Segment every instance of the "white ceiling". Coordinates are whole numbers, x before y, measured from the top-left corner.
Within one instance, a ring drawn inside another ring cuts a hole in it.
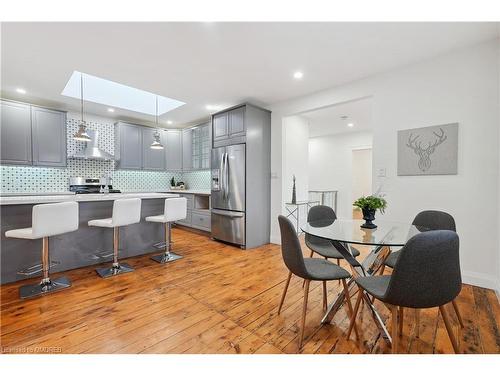
[[[182,126],[208,117],[207,104],[225,107],[247,101],[266,106],[398,67],[498,36],[497,23],[207,23],[1,23],[2,96],[70,110],[78,110],[80,101],[60,95],[72,71],[77,70],[188,103],[162,116],[162,124],[167,127]],[[152,123],[154,117],[118,109],[111,116],[125,120]],[[106,107],[89,103],[86,107],[89,112],[99,115],[110,116]],[[291,78],[295,70],[302,70],[305,76],[299,81]],[[18,86],[27,90],[26,96],[15,93]],[[174,125],[166,125],[166,119],[172,120]]]
[[[372,102],[372,98],[367,98],[336,105],[300,114],[309,121],[309,136],[314,137],[331,135],[349,132],[368,131],[372,130],[372,111],[371,106]],[[348,120],[341,119],[341,116],[348,116]],[[347,123],[352,123],[354,127],[348,127]]]

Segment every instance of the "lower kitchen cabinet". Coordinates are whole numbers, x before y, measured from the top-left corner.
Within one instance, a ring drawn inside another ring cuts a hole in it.
[[[191,218],[192,224],[191,222],[192,227],[202,230],[209,231],[211,231],[211,217],[209,209],[205,212],[197,211],[193,211],[191,217]]]
[[[176,223],[187,227],[195,228],[201,230],[210,232],[211,230],[210,200],[210,196],[186,193],[180,193],[179,196],[187,198],[187,215],[185,219],[177,221]]]

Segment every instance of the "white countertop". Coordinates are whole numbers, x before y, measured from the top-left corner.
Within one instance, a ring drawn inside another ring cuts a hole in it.
[[[120,193],[98,194],[89,194],[55,195],[33,195],[11,196],[0,196],[0,205],[34,204],[43,203],[68,202],[74,201],[79,202],[101,201],[105,201],[128,198],[155,199],[179,197],[176,193]]]
[[[187,189],[183,190],[169,190],[166,192],[171,193],[177,193],[182,194],[180,193],[188,194],[207,195],[211,195],[211,190],[209,189]]]

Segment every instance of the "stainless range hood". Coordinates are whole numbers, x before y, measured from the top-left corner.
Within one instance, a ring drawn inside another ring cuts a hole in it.
[[[105,151],[101,150],[98,146],[99,132],[91,129],[87,129],[87,134],[90,136],[91,140],[85,144],[85,148],[81,151],[70,157],[72,159],[80,159],[101,160],[114,160],[113,156]]]

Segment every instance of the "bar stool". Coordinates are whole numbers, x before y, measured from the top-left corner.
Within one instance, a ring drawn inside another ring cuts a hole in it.
[[[21,286],[19,290],[20,297],[21,299],[38,296],[57,291],[71,286],[71,283],[67,277],[62,277],[52,280],[49,277],[50,264],[49,255],[49,237],[71,232],[77,230],[79,225],[79,216],[78,203],[74,202],[59,203],[35,205],[32,210],[32,227],[28,228],[16,229],[5,232],[5,236],[11,238],[28,239],[32,240],[42,238],[42,267],[43,277],[41,283]]]
[[[141,199],[137,198],[131,198],[127,199],[116,199],[113,204],[112,218],[110,218],[91,220],[88,223],[89,226],[103,227],[108,228],[113,228],[113,254],[114,258],[111,268],[101,268],[95,270],[101,277],[105,278],[134,271],[132,267],[126,263],[119,264],[118,259],[119,237],[119,227],[137,223],[140,223],[141,211]]]
[[[170,251],[171,227],[171,223],[175,221],[185,219],[187,215],[187,199],[182,197],[183,198],[169,198],[165,199],[164,214],[155,216],[149,216],[144,220],[151,222],[164,223],[165,243],[165,252],[162,254],[153,256],[152,259],[160,263],[167,263],[181,258],[183,257]]]

